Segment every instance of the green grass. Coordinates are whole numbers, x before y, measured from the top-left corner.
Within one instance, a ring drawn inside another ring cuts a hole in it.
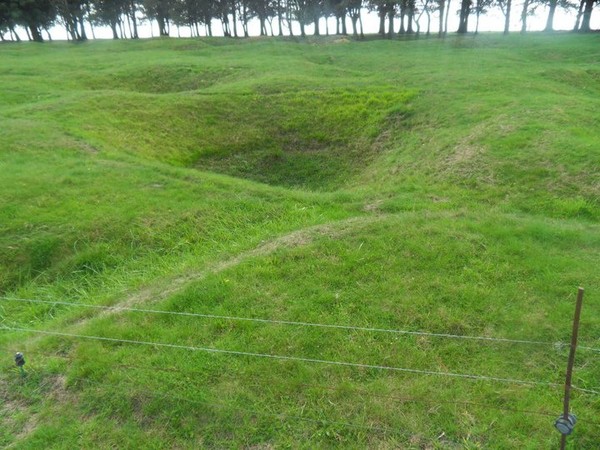
[[[0,45],[0,296],[208,314],[559,342],[569,341],[576,286],[587,287],[580,338],[583,345],[599,348],[600,150],[598,97],[600,93],[598,36],[541,35],[456,37],[440,40],[342,42],[334,40],[217,39]],[[555,448],[560,438],[551,424],[562,410],[562,389],[210,353],[1,330],[0,393],[0,446],[19,448],[287,448]],[[122,311],[2,301],[0,315],[5,326],[189,346],[561,383],[567,358],[566,347],[494,343]],[[598,395],[574,392],[571,406],[579,420],[569,448],[596,449],[600,432]],[[596,352],[578,351],[574,384],[597,391],[600,367]],[[11,360],[15,350],[26,353],[28,378],[21,380]]]

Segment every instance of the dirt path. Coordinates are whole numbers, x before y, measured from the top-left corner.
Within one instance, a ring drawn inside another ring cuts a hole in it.
[[[225,260],[220,261],[196,271],[192,271],[170,279],[162,279],[159,284],[153,285],[131,294],[122,301],[112,305],[116,308],[125,308],[159,302],[184,289],[191,283],[199,281],[210,275],[218,273],[240,264],[249,259],[268,255],[282,248],[291,248],[309,245],[320,237],[327,236],[335,238],[348,232],[356,226],[372,223],[382,220],[387,215],[376,215],[355,217],[325,224],[313,226],[298,230],[263,243],[255,248]],[[115,313],[109,310],[101,315],[105,315]]]

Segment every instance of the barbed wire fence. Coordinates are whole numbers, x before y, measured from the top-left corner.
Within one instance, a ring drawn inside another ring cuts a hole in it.
[[[84,303],[0,296],[2,301],[96,309],[115,312],[130,312],[142,314],[181,316],[210,320],[215,319],[221,320],[251,322],[267,324],[401,335],[423,336],[447,339],[462,340],[502,344],[510,344],[570,348],[569,364],[566,384],[537,380],[526,380],[477,374],[443,371],[435,371],[389,365],[382,365],[285,355],[234,350],[159,342],[45,330],[15,326],[0,325],[0,330],[33,334],[64,337],[72,339],[116,343],[182,351],[201,352],[253,358],[257,358],[313,364],[368,369],[417,375],[519,385],[528,387],[565,388],[564,412],[555,424],[561,433],[561,449],[565,444],[567,435],[571,434],[576,421],[569,412],[569,398],[571,390],[591,395],[600,395],[600,387],[584,388],[571,385],[569,372],[572,372],[575,350],[580,349],[600,354],[600,348],[589,346],[577,346],[578,312],[574,321],[572,343],[497,337],[436,333],[418,330],[408,330],[270,319],[161,310],[120,306],[109,306]],[[385,427],[370,426],[278,413],[267,412],[207,401],[182,397],[175,400],[186,402],[198,403],[217,408],[230,407],[241,412],[257,416],[269,416],[322,424],[327,423],[348,428],[357,428],[406,436],[406,431]],[[399,397],[378,395],[370,391],[358,390],[372,397],[380,397],[403,403],[450,404],[482,407],[501,411],[548,417],[557,417],[549,411],[536,411],[478,402],[458,400],[451,401],[433,400],[420,396],[409,396]],[[124,369],[172,372],[184,372],[175,368],[146,367],[137,365],[120,364],[116,366]],[[117,389],[123,388],[117,384],[97,381],[87,378],[75,377],[77,380],[106,386]],[[307,386],[325,391],[334,391],[339,388],[333,386],[311,383],[302,383]],[[162,399],[165,394],[144,391],[145,395]],[[580,311],[584,290],[580,288],[578,298]],[[598,422],[586,420],[586,422],[600,426]],[[173,400],[174,396],[168,393],[167,398]],[[61,357],[55,354],[51,357]]]

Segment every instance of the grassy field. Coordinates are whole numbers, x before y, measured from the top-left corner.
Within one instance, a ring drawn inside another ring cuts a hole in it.
[[[486,35],[400,41],[217,39],[0,45],[0,308],[0,340],[0,448],[286,448],[557,449],[560,437],[552,424],[562,411],[562,391],[571,327],[577,285],[586,287],[580,345],[600,349],[600,36],[540,35],[520,36]],[[520,344],[131,311],[106,306],[238,317],[542,341],[549,345]],[[42,333],[92,336],[136,341],[530,381],[534,385],[231,354]],[[571,408],[579,419],[568,448],[597,449],[600,445],[600,394],[574,391]],[[580,388],[600,391],[599,351],[580,349],[577,356],[574,383]],[[23,380],[12,360],[16,351],[25,352],[27,376]],[[74,303],[81,306],[13,301],[17,298]]]

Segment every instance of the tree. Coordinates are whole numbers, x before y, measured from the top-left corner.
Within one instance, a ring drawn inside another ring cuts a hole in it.
[[[74,41],[83,41],[88,39],[85,31],[84,20],[88,10],[87,0],[51,0],[58,14],[61,18],[68,35]]]
[[[461,7],[459,13],[459,26],[457,32],[461,34],[467,33],[468,29],[468,20],[471,10],[472,0],[461,0]]]
[[[260,25],[260,36],[267,36],[267,31],[266,24],[267,22],[271,23],[271,21],[277,14],[276,9],[277,5],[272,3],[270,0],[250,0],[249,5],[252,14],[258,18]]]
[[[480,17],[481,15],[486,13],[487,12],[487,8],[491,6],[493,4],[493,0],[476,0],[476,4],[474,9],[475,11],[476,17],[476,21],[475,34],[478,34],[479,30]]]
[[[527,29],[527,18],[535,13],[536,7],[540,5],[538,4],[532,7],[535,3],[536,0],[524,0],[523,3],[521,13],[521,32],[522,34],[526,33]]]
[[[0,37],[2,41],[6,40],[4,34],[8,32],[12,41],[20,42],[21,40],[15,29],[19,24],[19,13],[18,6],[15,0],[0,0]]]
[[[549,3],[549,10],[546,23],[544,30],[544,31],[549,32],[553,31],[553,25],[555,13],[556,9],[558,5],[558,0],[550,0]]]
[[[444,22],[444,34],[445,36],[448,32],[448,24],[449,14],[451,10],[450,8],[451,4],[451,0],[447,0],[446,10]]]
[[[367,7],[369,11],[376,11],[379,19],[379,28],[378,33],[381,37],[385,35],[385,23],[387,15],[387,11],[388,5],[386,1],[382,0],[367,0]]]
[[[436,11],[438,7],[434,4],[434,0],[421,0],[421,2],[418,6],[417,10],[418,14],[415,20],[417,29],[417,34],[420,34],[421,30],[420,21],[424,13],[427,17],[427,26],[426,35],[429,36],[431,32],[431,17],[432,13]]]
[[[398,3],[400,8],[400,33],[403,34],[405,33],[410,34],[414,34],[413,24],[415,13],[416,8],[416,4],[415,0],[402,0]],[[404,20],[406,16],[407,21],[406,28],[404,25]]]
[[[95,0],[94,7],[95,5],[95,11],[93,15],[95,24],[110,26],[113,35],[113,39],[117,39],[123,37],[121,23],[121,17],[124,12],[124,2],[121,0]],[[120,30],[122,34],[118,34]]]
[[[51,27],[56,18],[56,10],[51,0],[16,0],[14,3],[16,10],[16,14],[18,18],[18,24],[25,27],[31,40],[38,42],[43,42],[42,30],[46,30]]]
[[[361,15],[361,11],[363,6],[362,0],[348,0],[348,12],[352,23],[354,36],[359,36],[357,24],[360,25],[360,38],[364,37],[363,27]]]
[[[579,27],[578,31],[583,32],[591,32],[590,24],[591,20],[591,15],[595,4],[598,0],[585,0],[581,24]]]
[[[135,0],[126,0],[123,8],[127,18],[128,22],[134,28],[130,32],[132,39],[139,39],[137,24],[137,17],[138,5]]]
[[[496,0],[496,4],[500,9],[505,17],[504,32],[505,35],[509,33],[510,19],[511,18],[512,0]]]
[[[239,0],[237,3],[238,11],[238,15],[241,19],[243,32],[245,37],[249,36],[248,26],[248,22],[250,18],[249,0]]]
[[[336,34],[347,35],[347,29],[346,20],[348,0],[331,0],[331,5],[334,15],[336,19]]]
[[[320,0],[293,0],[288,3],[292,8],[290,12],[293,18],[299,23],[301,31],[301,36],[306,36],[305,26],[311,23],[314,23],[316,36],[320,34],[319,25],[319,21],[322,16],[324,8],[324,3]]]
[[[160,36],[169,36],[169,24],[173,7],[173,0],[144,0],[144,8],[148,17],[157,22]]]
[[[408,16],[407,33],[411,34],[415,32],[414,31],[413,25],[415,22],[415,16],[417,12],[416,5],[416,0],[408,0]]]
[[[439,27],[438,36],[441,37],[444,35],[444,18],[445,14],[446,2],[445,0],[438,0],[439,20]]]

